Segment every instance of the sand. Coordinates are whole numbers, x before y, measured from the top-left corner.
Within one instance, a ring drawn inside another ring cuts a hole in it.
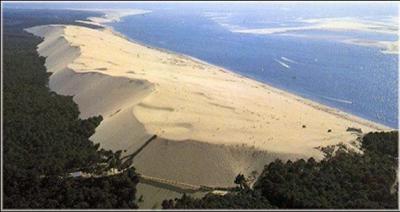
[[[88,9],[88,11],[95,11],[100,12],[104,14],[102,17],[90,17],[86,20],[77,20],[76,22],[84,23],[89,24],[100,26],[107,27],[105,24],[113,22],[119,22],[121,18],[125,16],[138,15],[146,14],[151,12],[150,10],[132,9],[124,9],[126,10],[120,9],[111,9],[107,10],[101,9]],[[85,10],[83,9],[79,9],[79,11]]]
[[[304,26],[290,27],[275,27],[256,29],[237,29],[232,31],[237,32],[243,33],[262,34],[267,34],[282,33],[292,31],[315,30],[343,31],[358,31],[379,33],[386,34],[391,34],[398,35],[398,20],[389,20],[385,22],[379,21],[363,20],[355,18],[321,18],[319,19],[310,19],[298,20],[309,25]]]
[[[380,48],[382,53],[387,54],[399,54],[399,41],[375,41],[371,40],[355,39],[351,39],[347,40],[343,40],[344,43],[348,43],[363,46]]]
[[[283,91],[187,56],[148,47],[126,39],[107,29],[90,29],[85,27],[68,25],[47,25],[26,29],[32,33],[45,39],[37,48],[40,55],[46,56],[46,66],[51,75],[49,85],[50,89],[62,95],[72,95],[81,112],[80,116],[84,118],[101,114],[104,119],[91,138],[95,143],[100,143],[102,148],[116,150],[124,150],[124,155],[131,154],[141,147],[155,133],[158,137],[146,146],[133,160],[138,172],[146,175],[198,185],[219,186],[232,186],[234,178],[239,172],[248,175],[253,171],[261,172],[264,165],[278,158],[283,160],[313,157],[320,160],[323,154],[316,148],[342,142],[351,146],[358,136],[345,130],[349,127],[361,128],[365,132],[390,129],[385,126],[371,122]]]
[[[277,27],[254,29],[231,29],[232,32],[243,33],[267,35],[272,34],[277,34],[299,36],[296,32],[310,30],[341,31],[339,32],[353,31],[357,31],[371,33],[398,35],[398,20],[395,16],[385,21],[381,21],[361,20],[361,19],[346,17],[348,18],[331,18],[309,19],[300,20],[300,22],[306,23],[307,25],[295,27]],[[398,41],[369,40],[355,39],[341,39],[340,41],[344,43],[380,48],[382,53],[387,54],[398,54]],[[317,37],[319,36],[307,35],[300,35],[301,36],[310,38]],[[326,35],[325,39],[330,39],[330,37]]]

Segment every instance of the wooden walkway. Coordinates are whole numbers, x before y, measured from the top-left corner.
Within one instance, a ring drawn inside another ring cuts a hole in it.
[[[173,180],[149,176],[138,173],[139,181],[142,183],[169,190],[171,190],[180,193],[192,193],[201,192],[224,191],[234,191],[238,188],[234,187],[213,187],[201,185],[195,185],[181,182]],[[120,167],[120,171],[115,169],[110,172],[99,175],[95,175],[90,173],[85,173],[80,171],[68,174],[69,177],[93,178],[110,176],[122,173],[124,171],[131,166],[135,156],[136,156],[147,146],[154,140],[157,138],[157,135],[153,135],[140,147],[136,151],[131,154],[120,159],[124,161]]]
[[[233,191],[237,188],[235,187],[215,187],[200,185],[195,185],[187,183],[180,182],[178,181],[161,178],[148,176],[142,174],[138,174],[140,182],[162,188],[172,190],[176,192],[183,193],[209,192],[214,190],[227,191]]]

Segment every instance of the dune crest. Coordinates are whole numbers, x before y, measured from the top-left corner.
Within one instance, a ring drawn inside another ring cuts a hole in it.
[[[376,130],[385,130],[389,128],[301,98],[223,69],[192,58],[144,46],[117,35],[110,30],[98,30],[77,26],[48,25],[30,28],[26,30],[45,39],[38,47],[39,54],[47,57],[46,66],[51,74],[49,85],[51,89],[61,94],[74,96],[74,100],[79,106],[82,118],[100,114],[105,118],[91,139],[105,149],[124,150],[124,155],[131,154],[141,147],[154,134],[158,136],[135,157],[134,164],[140,173],[153,176],[178,180],[189,183],[202,184],[232,185],[234,176],[240,172],[247,174],[255,170],[260,172],[265,164],[277,158],[290,159],[313,157],[320,159],[323,155],[315,148],[344,142],[348,144],[358,136],[345,130],[349,127],[361,128],[365,132]]]

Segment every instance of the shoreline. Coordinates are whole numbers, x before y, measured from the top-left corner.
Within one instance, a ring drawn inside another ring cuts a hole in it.
[[[106,9],[108,10],[102,9],[71,9],[71,8],[68,10],[86,11],[90,11],[103,13],[103,16],[99,17],[93,16],[95,17],[88,17],[87,20],[76,20],[76,22],[91,24],[98,26],[102,26],[102,27],[106,28],[108,27],[107,23],[117,22],[121,20],[121,18],[125,17],[126,16],[136,15],[140,15],[152,12],[153,11],[148,10],[134,9]]]
[[[388,128],[391,130],[395,130],[396,129],[381,123],[354,114],[349,111],[343,111],[337,108],[318,102],[315,100],[311,99],[301,96],[301,94],[290,91],[283,88],[279,88],[275,87],[269,83],[260,81],[250,76],[245,76],[240,74],[236,72],[200,59],[185,54],[162,48],[150,45],[140,41],[130,38],[127,36],[116,30],[111,26],[107,25],[103,25],[104,30],[108,30],[115,35],[127,40],[127,41],[141,45],[146,47],[152,49],[181,57],[187,58],[193,61],[200,63],[204,65],[211,66],[219,69],[224,72],[229,73],[233,75],[241,78],[245,78],[253,81],[268,90],[280,94],[293,98],[300,102],[311,106],[315,108],[341,117],[351,121],[354,121],[363,125],[381,130]],[[132,14],[121,14],[120,19],[126,16],[132,16]],[[90,22],[97,23],[92,21]]]
[[[109,33],[132,44],[141,46],[152,51],[155,51],[185,60],[200,64],[207,67],[214,69],[221,74],[225,75],[229,75],[230,77],[240,79],[241,83],[252,85],[252,87],[262,88],[267,92],[271,92],[280,96],[282,96],[291,100],[294,100],[300,103],[308,106],[316,110],[324,112],[334,116],[340,118],[359,124],[366,127],[381,131],[393,129],[382,124],[367,120],[363,118],[340,110],[314,101],[289,92],[282,89],[276,88],[266,83],[261,82],[251,78],[247,77],[226,69],[222,67],[217,66],[195,58],[181,54],[177,54],[172,51],[158,48],[154,48],[150,46],[142,44],[131,39],[127,39],[124,35],[121,36],[119,32],[116,32],[109,28],[106,28],[100,31]],[[117,77],[114,75],[110,75],[106,73],[99,72],[93,71],[80,71],[76,73],[101,73],[111,77]],[[67,28],[74,25],[60,25],[60,27]],[[70,46],[76,46],[71,43]],[[58,27],[57,25],[52,27]],[[70,62],[74,64],[74,61]],[[72,70],[76,70],[73,67]],[[125,77],[124,75],[120,77]]]
[[[247,175],[256,170],[259,174],[265,165],[277,159],[288,160],[306,159],[312,157],[319,161],[323,157],[320,147],[342,143],[353,149],[357,149],[356,143],[359,134],[346,131],[347,127],[361,128],[364,133],[390,128],[378,124],[324,105],[195,58],[163,49],[149,47],[123,36],[109,28],[95,29],[72,25],[46,25],[29,28],[27,31],[45,39],[38,46],[39,55],[46,57],[46,68],[52,72],[49,82],[50,89],[58,94],[72,96],[84,118],[100,114],[104,118],[90,139],[105,149],[116,150],[123,150],[123,156],[137,152],[151,136],[157,135],[156,139],[144,147],[134,159],[133,166],[142,174],[158,178],[172,180],[194,185],[206,185],[231,186],[238,172]],[[179,194],[173,191],[140,183],[139,193],[144,194],[147,205]],[[156,197],[152,196],[159,192],[163,195]]]

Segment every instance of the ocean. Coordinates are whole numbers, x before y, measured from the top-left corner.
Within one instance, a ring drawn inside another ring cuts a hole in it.
[[[356,45],[342,41],[355,39],[366,41],[398,41],[398,34],[369,31],[310,29],[301,30],[317,20],[361,20],[375,22],[380,26],[399,27],[390,25],[397,15],[397,6],[387,5],[372,7],[359,7],[355,9],[354,5],[337,6],[287,5],[261,5],[249,7],[237,5],[232,7],[220,5],[198,7],[189,5],[171,6],[144,6],[143,9],[152,9],[151,13],[123,17],[120,21],[109,24],[117,31],[132,39],[148,45],[188,55],[228,69],[240,74],[306,98],[393,128],[398,128],[398,54],[385,54],[377,47]],[[268,34],[241,33],[237,30],[272,28],[286,27],[292,29],[280,33]]]

